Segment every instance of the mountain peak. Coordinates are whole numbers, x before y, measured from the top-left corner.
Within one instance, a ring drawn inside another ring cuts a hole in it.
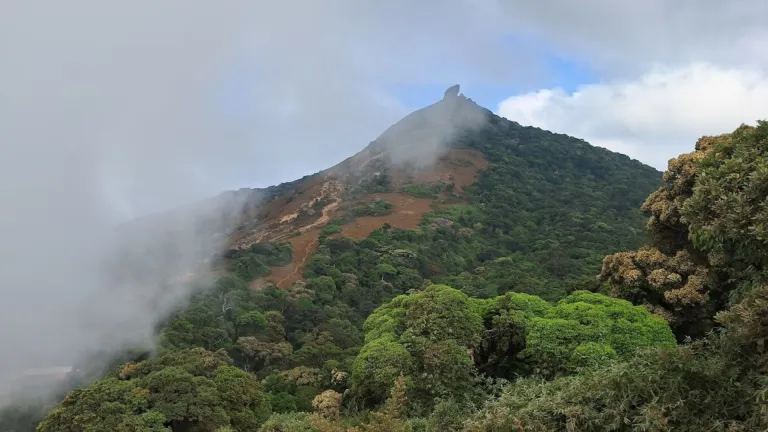
[[[332,167],[294,181],[260,190],[245,190],[219,197],[211,207],[226,207],[223,224],[208,212],[199,218],[216,239],[224,231],[228,233],[222,265],[260,243],[290,243],[293,253],[286,262],[273,262],[268,269],[246,277],[255,289],[270,281],[284,289],[303,277],[309,259],[319,246],[322,238],[346,237],[353,240],[362,240],[381,226],[415,230],[427,213],[456,204],[468,206],[486,215],[482,225],[492,224],[501,233],[521,234],[531,229],[531,239],[544,235],[534,227],[522,229],[516,225],[516,218],[530,218],[529,213],[542,212],[549,225],[563,212],[572,212],[571,208],[557,208],[574,197],[593,196],[586,192],[608,187],[605,182],[612,182],[605,202],[592,202],[592,206],[612,215],[611,224],[635,223],[637,214],[629,212],[655,184],[657,171],[603,149],[594,148],[582,140],[520,125],[497,116],[460,93],[460,86],[456,84],[446,89],[443,98],[406,116],[391,126],[361,151]],[[561,270],[553,264],[552,273],[573,275],[582,264],[569,261],[571,270]],[[591,243],[594,250],[603,250],[602,240]],[[591,229],[593,223],[585,219],[584,226]],[[509,240],[521,246],[521,241]]]
[[[459,95],[460,87],[459,83],[450,87],[445,91],[443,99],[455,98]]]

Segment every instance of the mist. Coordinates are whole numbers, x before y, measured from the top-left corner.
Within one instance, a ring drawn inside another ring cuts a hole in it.
[[[530,78],[536,68],[520,72],[514,65],[528,54],[522,52],[514,59],[500,59],[492,48],[503,25],[494,18],[494,2],[439,1],[374,3],[336,0],[329,2],[296,1],[278,2],[227,1],[107,2],[96,1],[40,2],[4,1],[0,18],[0,194],[4,210],[0,215],[0,326],[0,357],[6,378],[28,368],[71,365],[93,350],[118,350],[149,341],[156,323],[188,297],[192,287],[167,281],[193,267],[200,276],[205,258],[219,248],[243,200],[239,198],[205,200],[226,190],[275,184],[323,169],[360,150],[380,132],[409,111],[392,93],[393,86],[443,82],[446,86],[475,79]],[[133,219],[203,201],[193,212],[180,211],[140,229],[123,230]],[[200,220],[222,214],[214,229],[200,233]],[[9,401],[8,390],[0,387],[0,400]]]
[[[385,131],[377,140],[377,147],[386,151],[389,164],[395,167],[418,170],[430,168],[462,134],[478,129],[486,125],[489,119],[490,112],[475,103],[464,96],[458,94],[459,88],[454,92],[446,92],[444,98],[433,104],[412,113]]]

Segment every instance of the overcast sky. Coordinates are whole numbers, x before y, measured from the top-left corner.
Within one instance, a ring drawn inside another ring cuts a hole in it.
[[[0,169],[0,328],[0,353],[5,365],[23,366],[42,359],[55,364],[90,347],[131,343],[122,333],[147,334],[156,318],[129,289],[112,293],[95,276],[109,228],[116,222],[245,186],[264,187],[322,170],[357,152],[407,112],[438,100],[446,87],[460,82],[463,93],[511,120],[577,136],[663,169],[668,158],[691,150],[699,135],[728,132],[740,124],[768,117],[768,3],[764,0],[538,0],[387,0],[285,0],[272,2],[252,0],[66,1],[5,0],[0,3]]]

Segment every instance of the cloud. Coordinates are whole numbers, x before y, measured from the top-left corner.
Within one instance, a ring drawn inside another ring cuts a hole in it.
[[[562,1],[505,3],[506,19],[520,33],[544,43],[558,55],[583,64],[600,78],[599,82],[581,86],[571,94],[559,88],[542,89],[509,97],[498,105],[500,115],[523,123],[583,138],[594,144],[625,154],[664,170],[668,159],[691,150],[696,139],[702,135],[729,132],[739,125],[768,117],[768,56],[764,56],[764,47],[768,45],[768,26],[763,18],[768,15],[768,3],[758,0],[723,2],[714,0],[694,1],[651,0],[644,2],[588,0],[577,3]]]
[[[401,84],[446,83],[505,78],[529,80],[535,76],[535,63],[521,71],[515,65],[528,55],[524,49],[504,48],[511,56],[499,57],[498,35],[506,31],[493,2],[478,4],[467,0],[363,2],[349,0],[276,2],[235,0],[216,2],[192,0],[109,2],[90,0],[44,3],[13,0],[3,2],[0,24],[0,192],[4,210],[0,216],[0,327],[0,349],[5,373],[69,362],[96,347],[118,348],[148,337],[159,316],[189,291],[159,291],[167,271],[196,265],[197,251],[211,250],[216,242],[190,228],[178,231],[172,223],[139,236],[138,244],[175,234],[173,242],[155,244],[161,254],[135,254],[131,269],[148,269],[144,279],[127,277],[125,283],[113,284],[104,258],[117,254],[113,229],[116,223],[246,185],[267,186],[323,169],[357,152],[406,111],[386,90]],[[163,251],[177,254],[173,267],[162,259]],[[0,398],[8,391],[0,385]]]
[[[768,2],[757,0],[722,1],[716,0],[651,0],[640,2],[603,0],[530,2],[519,0],[504,3],[504,18],[516,32],[534,37],[545,42],[561,54],[587,62],[597,72],[608,79],[643,74],[653,65],[664,65],[670,67],[685,67],[695,62],[705,62],[732,67],[752,65],[768,69],[768,59],[764,48],[768,43],[768,28],[764,17],[768,15]]]
[[[65,4],[52,2],[44,7],[21,1],[6,2],[0,22],[0,93],[3,97],[1,143],[19,149],[16,162],[34,158],[45,163],[54,145],[62,153],[65,170],[78,163],[82,174],[107,190],[99,192],[115,203],[121,219],[249,183],[266,186],[327,167],[357,151],[406,112],[385,90],[402,83],[445,82],[446,87],[457,80],[493,76],[517,77],[528,73],[516,70],[514,60],[499,58],[496,38],[503,30],[500,22],[492,22],[492,1],[484,8],[466,0],[370,3],[341,0],[320,3],[304,0],[278,2],[233,0],[222,2],[189,1],[108,3],[91,0],[79,0]]]
[[[145,307],[154,300],[153,284],[112,287],[104,281],[103,256],[112,252],[112,226],[117,222],[249,184],[265,186],[323,169],[359,150],[406,112],[387,90],[399,85],[496,83],[511,82],[526,89],[535,86],[544,66],[527,46],[503,44],[502,36],[511,32],[528,33],[549,42],[556,50],[576,54],[608,75],[640,71],[650,63],[709,58],[717,64],[761,58],[761,2],[684,2],[672,14],[659,2],[628,2],[552,3],[451,0],[364,2],[355,0],[219,1],[188,0],[111,2],[92,0],[42,3],[14,0],[3,2],[0,25],[0,194],[5,209],[0,216],[0,323],[6,331],[0,334],[0,353],[8,369],[44,360],[44,366],[69,360],[96,346],[119,347],[146,335],[161,312]],[[179,243],[193,250],[210,248],[210,239],[182,233]],[[160,299],[165,306],[184,296],[185,291]],[[181,254],[179,269],[199,257]],[[558,98],[546,97],[542,107],[559,104]],[[663,33],[654,20],[665,17]],[[158,264],[149,256],[142,265]]]
[[[662,170],[666,169],[668,159],[692,150],[695,142],[700,136],[730,132],[741,124],[768,118],[768,73],[755,68],[731,68],[702,63],[696,63],[685,67],[675,68],[657,67],[636,79],[625,79],[584,86],[569,94],[558,88],[541,90],[508,98],[499,104],[498,113],[506,118],[525,124],[582,138],[593,144],[623,153]]]

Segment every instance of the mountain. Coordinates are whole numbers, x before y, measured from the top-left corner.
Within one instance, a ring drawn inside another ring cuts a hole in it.
[[[146,220],[125,233],[142,238],[143,226],[161,222],[150,234],[177,248],[160,248],[154,268],[180,270],[188,260],[165,261],[195,245],[194,259],[210,244],[175,244],[191,230],[204,239],[226,236],[227,248],[211,260],[219,276],[192,284],[199,288],[159,322],[154,352],[125,352],[94,383],[88,374],[69,377],[73,389],[58,406],[19,406],[0,410],[0,429],[44,432],[93,430],[248,431],[315,431],[664,430],[766,430],[766,317],[768,313],[768,206],[768,122],[741,126],[732,133],[699,139],[693,152],[671,159],[662,181],[654,169],[578,139],[520,125],[493,115],[450,87],[442,100],[404,118],[356,155],[320,173],[271,188],[230,192],[193,206]],[[141,238],[127,256],[139,262],[156,261],[141,249]],[[650,216],[641,235],[640,205]]]
[[[304,276],[311,256],[323,242],[341,237],[361,241],[383,226],[410,230],[431,222],[436,231],[464,232],[461,245],[446,246],[455,240],[434,238],[409,246],[424,252],[421,276],[437,280],[466,272],[465,279],[471,280],[476,270],[505,257],[506,275],[492,277],[501,292],[512,290],[529,292],[553,298],[563,295],[563,281],[599,273],[601,259],[608,253],[639,246],[644,240],[642,230],[644,218],[637,210],[649,193],[659,185],[661,172],[623,155],[593,146],[579,139],[519,124],[496,115],[458,93],[457,85],[447,90],[443,99],[403,118],[357,154],[324,171],[271,188],[239,192],[252,195],[238,225],[229,235],[229,269],[251,266],[254,272],[241,271],[255,289],[271,282],[283,289]],[[253,245],[265,242],[291,244],[292,252],[289,264],[261,266],[246,250]]]
[[[130,424],[154,429],[194,430],[258,430],[272,412],[277,421],[300,421],[301,413],[345,402],[369,410],[381,403],[401,372],[409,381],[394,385],[393,396],[405,387],[418,415],[427,415],[439,397],[471,397],[465,401],[480,404],[491,390],[473,380],[476,373],[508,380],[533,374],[570,373],[582,366],[584,354],[595,361],[615,355],[626,359],[637,349],[671,345],[675,338],[664,320],[626,302],[578,290],[601,291],[596,276],[606,255],[641,246],[646,241],[639,207],[660,182],[660,173],[651,167],[572,137],[522,125],[499,117],[461,94],[455,85],[437,102],[404,117],[358,153],[326,170],[269,188],[234,190],[189,206],[131,222],[117,230],[124,248],[110,258],[108,274],[159,316],[157,357],[135,354],[135,361],[117,367],[134,353],[120,354],[111,373],[82,389],[76,390],[40,424],[39,431],[68,430],[84,412],[101,412],[90,401],[107,401],[108,410],[87,420],[92,430],[116,430]],[[178,306],[178,297],[191,291],[177,288],[194,279],[190,301]],[[163,401],[172,399],[174,408],[205,406],[205,412],[170,409]],[[630,340],[620,339],[625,324],[637,334]],[[197,267],[213,267],[215,279],[206,277]],[[71,377],[85,384],[94,377]],[[14,425],[18,410],[6,415]],[[276,426],[269,430],[294,430],[289,426]],[[575,322],[574,311],[587,315]],[[595,335],[612,337],[595,343]],[[578,346],[575,361],[568,354]],[[27,425],[40,420],[24,417]]]

